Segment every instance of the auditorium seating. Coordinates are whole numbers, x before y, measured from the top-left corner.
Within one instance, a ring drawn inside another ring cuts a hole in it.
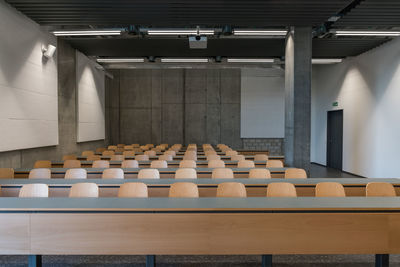
[[[40,160],[36,161],[33,168],[51,168],[51,161],[47,160]]]
[[[342,184],[335,182],[323,182],[317,184],[315,190],[315,197],[344,197],[346,196],[344,188]]]
[[[266,166],[268,168],[282,168],[284,167],[282,161],[276,160],[268,160]]]
[[[124,173],[122,169],[116,168],[113,168],[109,169],[105,169],[102,174],[102,179],[124,179]]]
[[[228,168],[214,168],[212,172],[212,178],[215,179],[215,178],[220,179],[233,179],[234,177],[232,169]]]
[[[297,197],[296,189],[293,184],[289,183],[281,182],[277,182],[279,183],[272,183],[268,185],[267,190],[267,197]]]
[[[76,183],[78,184],[73,184],[71,187],[69,195],[70,198],[97,198],[99,195],[99,190],[97,184],[93,183]]]
[[[75,168],[76,169],[71,169],[67,170],[65,175],[65,179],[86,179],[87,177],[87,171],[85,169]]]
[[[371,182],[373,183],[368,183],[366,187],[366,196],[369,197],[395,197],[396,195],[395,189],[394,189],[393,185],[388,183],[382,182]]]
[[[29,198],[44,197],[48,197],[49,193],[48,185],[44,184],[26,184],[22,186],[19,193],[19,197],[24,198]]]
[[[208,168],[225,168],[225,164],[224,161],[220,160],[209,160],[208,163]]]
[[[78,160],[65,160],[63,166],[63,168],[81,168],[81,162]]]
[[[0,179],[9,178],[14,178],[14,169],[12,168],[0,168]]]
[[[160,174],[158,170],[156,169],[141,169],[138,174],[138,178],[141,179],[158,179],[160,178]]]
[[[179,166],[179,168],[194,168],[198,167],[196,165],[196,161],[194,160],[181,160]]]
[[[243,198],[247,197],[246,189],[244,185],[245,184],[234,182],[223,182],[225,183],[220,183],[217,188],[217,191],[216,196],[219,197],[228,197]]]
[[[175,179],[196,179],[197,177],[197,173],[195,169],[189,168],[181,168],[177,170],[176,169],[175,175]]]
[[[304,169],[294,168],[289,168],[285,170],[285,178],[307,178],[307,174]]]
[[[124,160],[123,162],[122,160],[121,167],[122,168],[138,168],[139,166],[138,161],[136,160]]]
[[[255,169],[251,169],[249,172],[249,178],[256,178],[265,179],[269,179],[271,178],[271,174],[269,170],[268,169],[264,169],[256,168]]]
[[[148,196],[148,192],[147,185],[143,183],[131,182],[133,183],[125,183],[121,185],[118,191],[118,197],[123,198],[147,198]]]
[[[50,179],[51,177],[51,170],[46,168],[35,168],[37,169],[32,169],[29,174],[29,179]]]
[[[97,160],[93,162],[92,165],[93,168],[109,168],[110,166],[110,165],[109,161],[103,160]]]
[[[174,198],[197,198],[199,197],[199,193],[197,185],[193,183],[185,182],[180,182],[172,184],[169,190],[169,197]]]

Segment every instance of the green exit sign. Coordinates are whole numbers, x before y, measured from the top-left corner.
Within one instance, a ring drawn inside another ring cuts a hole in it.
[[[337,107],[338,106],[338,102],[333,102],[332,105],[333,107]]]

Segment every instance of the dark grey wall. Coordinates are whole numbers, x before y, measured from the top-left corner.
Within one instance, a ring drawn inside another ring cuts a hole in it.
[[[107,98],[107,114],[110,115],[108,129],[111,143],[199,143],[224,143],[235,148],[242,148],[242,141],[240,137],[240,98],[241,76],[240,69],[125,69],[123,70],[113,70],[114,79],[107,83],[109,94]]]
[[[80,153],[84,150],[93,149],[104,146],[107,140],[96,141],[94,142],[77,143],[77,126],[76,122],[77,118],[76,109],[76,73],[75,50],[69,45],[63,41],[59,40],[57,46],[58,70],[58,105],[59,145],[55,146],[5,152],[0,153],[0,167],[10,167],[17,168],[24,167],[28,168],[33,166],[34,162],[41,159],[45,160],[56,159],[61,159],[63,155],[68,154]]]

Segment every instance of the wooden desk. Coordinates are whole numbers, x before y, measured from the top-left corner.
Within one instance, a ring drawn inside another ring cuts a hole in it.
[[[343,184],[347,196],[365,196],[365,187],[368,182],[388,182],[395,186],[396,193],[400,196],[400,179],[377,179],[355,178],[342,178],[336,179],[324,178],[314,179],[316,178],[302,179],[281,179],[277,178],[271,179],[213,179],[204,178],[200,179],[137,179],[133,180],[129,179],[38,179],[0,179],[1,193],[1,197],[17,197],[21,186],[25,184],[36,183],[43,183],[49,185],[49,193],[51,197],[67,197],[71,186],[76,183],[87,182],[92,182],[98,184],[100,191],[100,197],[116,197],[120,185],[129,182],[142,182],[148,185],[149,197],[168,197],[170,185],[177,182],[191,182],[198,185],[200,197],[215,197],[218,184],[225,182],[239,182],[244,184],[246,188],[248,197],[265,197],[268,185],[275,182],[288,182],[294,184],[296,188],[298,196],[305,197],[313,197],[315,194],[315,185],[321,182],[338,182]]]
[[[235,178],[248,178],[250,168],[232,168]],[[177,168],[168,168],[164,169],[159,169],[161,179],[162,178],[174,178]],[[212,173],[213,169],[207,168],[196,168],[198,178],[210,178]],[[92,168],[86,168],[88,174],[88,178],[101,178],[102,173],[104,169]],[[284,178],[284,173],[287,168],[267,168],[270,170],[272,178]],[[28,178],[31,169],[22,168],[18,169],[15,169],[14,176],[16,178]],[[125,179],[136,178],[140,169],[141,168],[129,168],[127,169],[123,169],[125,174]],[[63,168],[51,168],[52,178],[64,178],[67,169]]]
[[[224,165],[228,168],[237,168],[238,161],[231,161],[226,160]],[[139,167],[142,168],[149,168],[151,164],[151,160],[149,161],[139,161]],[[198,168],[207,168],[208,165],[208,161],[204,161],[198,160],[196,163]],[[179,168],[180,161],[168,161],[168,167],[173,168]],[[85,161],[81,160],[82,169],[83,168],[91,168],[92,166],[93,161]],[[62,168],[64,162],[62,161],[52,161],[52,168]],[[122,162],[120,161],[110,161],[110,167],[115,168],[120,168]],[[256,167],[259,168],[265,168],[266,166],[266,161],[257,161],[255,162],[254,162]],[[152,159],[157,161],[157,158]],[[130,158],[133,159],[135,158]]]
[[[214,198],[184,199],[164,198],[134,199],[101,198],[97,199],[41,198],[32,199],[6,198],[0,202],[0,253],[4,255],[232,255],[315,254],[400,254],[400,198],[355,198]]]

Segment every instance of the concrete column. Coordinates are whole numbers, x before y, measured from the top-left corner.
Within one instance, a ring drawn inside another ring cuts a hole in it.
[[[304,168],[308,173],[310,165],[311,104],[311,80],[312,38],[312,27],[292,27],[287,35],[285,55],[285,149],[285,163],[289,166]]]

